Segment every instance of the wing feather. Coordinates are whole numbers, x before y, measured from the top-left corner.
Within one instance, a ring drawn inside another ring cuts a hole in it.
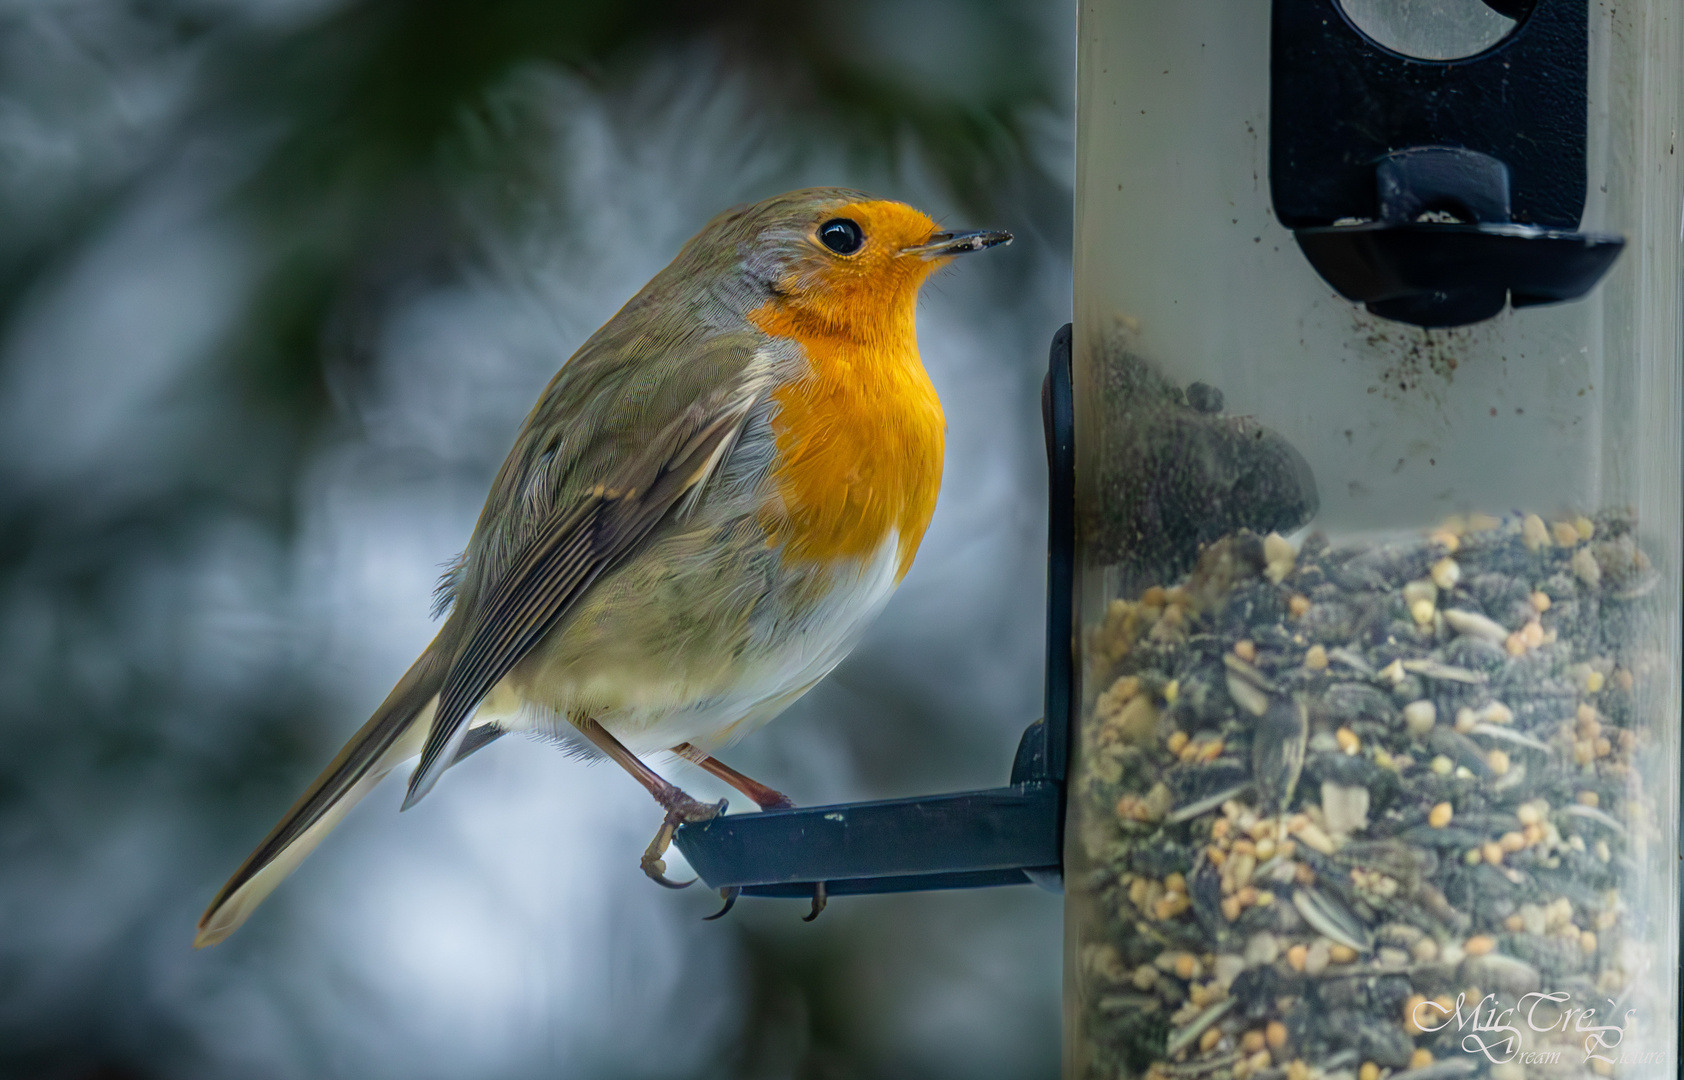
[[[560,621],[596,580],[632,552],[687,494],[694,492],[712,475],[749,413],[755,396],[738,394],[710,414],[699,406],[686,410],[638,461],[617,472],[613,482],[597,485],[579,503],[558,509],[480,604],[445,681],[421,759],[411,777],[404,805],[406,809],[424,797],[456,756],[468,731],[468,721],[486,694]]]

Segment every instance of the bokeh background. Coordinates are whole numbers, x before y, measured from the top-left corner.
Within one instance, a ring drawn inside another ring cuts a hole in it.
[[[917,203],[956,227],[1010,227],[1018,242],[953,268],[925,291],[919,339],[950,419],[948,461],[939,509],[917,565],[876,629],[847,663],[781,720],[731,753],[732,763],[808,804],[1001,784],[1020,731],[1040,710],[1045,485],[1037,394],[1050,334],[1068,318],[1074,6],[1015,0],[620,2],[589,0],[17,0],[0,5],[0,1076],[48,1080],[182,1078],[1053,1077],[1059,1056],[1060,899],[1031,889],[839,900],[811,927],[799,902],[743,901],[728,920],[703,924],[714,897],[655,889],[635,865],[658,814],[628,777],[510,738],[459,767],[418,809],[400,816],[391,778],[225,946],[193,952],[192,923],[214,891],[431,637],[431,585],[463,542],[522,417],[556,367],[718,209],[797,186],[845,183]],[[717,790],[696,770],[664,765],[699,796]]]

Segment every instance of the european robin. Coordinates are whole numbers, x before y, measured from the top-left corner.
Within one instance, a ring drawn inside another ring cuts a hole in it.
[[[538,732],[625,767],[666,811],[642,862],[646,874],[667,885],[662,857],[678,824],[709,819],[726,807],[697,801],[647,767],[640,756],[669,750],[719,777],[764,808],[791,806],[787,797],[727,767],[711,755],[779,715],[842,660],[907,572],[934,510],[943,463],[945,417],[916,349],[915,306],[921,283],[955,256],[1010,242],[1009,232],[948,232],[911,206],[842,189],[808,189],[722,212],[560,368],[532,409],[495,480],[467,547],[439,587],[449,618],[374,713],[222,888],[198,923],[197,947],[222,941],[390,769],[419,753],[403,807],[422,799],[450,766],[508,731]]]

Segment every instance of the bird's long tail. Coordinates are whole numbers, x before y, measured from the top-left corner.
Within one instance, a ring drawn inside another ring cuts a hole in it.
[[[198,923],[195,948],[217,944],[233,932],[270,893],[395,765],[419,753],[430,728],[447,665],[439,660],[437,643],[418,659],[368,721],[326,767],[216,895]]]

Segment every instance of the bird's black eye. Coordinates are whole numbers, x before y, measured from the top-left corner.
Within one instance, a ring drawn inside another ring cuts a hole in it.
[[[818,228],[818,237],[825,246],[836,253],[845,255],[854,253],[863,245],[864,236],[860,227],[854,220],[843,218],[829,220]]]

